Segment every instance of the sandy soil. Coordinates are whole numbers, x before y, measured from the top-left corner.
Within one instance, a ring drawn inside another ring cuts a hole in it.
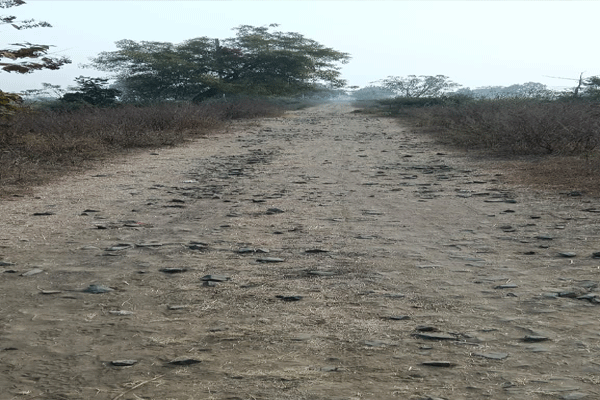
[[[599,260],[592,257],[599,250],[599,199],[573,193],[541,192],[504,183],[502,174],[441,147],[390,120],[353,113],[350,105],[336,104],[288,113],[285,117],[235,124],[228,133],[191,142],[184,147],[144,152],[36,190],[35,196],[0,202],[0,399],[476,399],[600,399]]]

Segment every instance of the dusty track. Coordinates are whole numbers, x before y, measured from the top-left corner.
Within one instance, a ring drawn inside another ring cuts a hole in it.
[[[0,202],[0,321],[0,399],[450,399],[600,399],[599,261],[591,256],[599,250],[599,199],[538,192],[503,184],[501,175],[443,149],[389,120],[351,113],[351,107],[339,103],[291,113],[284,117],[233,126],[229,133],[153,154],[143,153],[37,190],[36,197]],[[115,289],[102,294],[81,292],[93,283]],[[204,275],[226,275],[229,281],[202,285]],[[131,360],[132,366],[111,365],[122,360]]]

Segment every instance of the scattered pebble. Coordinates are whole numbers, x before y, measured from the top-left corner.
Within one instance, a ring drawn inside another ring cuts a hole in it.
[[[257,262],[262,263],[278,263],[283,262],[286,260],[282,258],[269,257],[265,257],[267,258],[260,258],[256,259]]]
[[[509,355],[508,353],[498,352],[492,352],[488,353],[472,353],[472,355],[485,358],[487,359],[500,360],[506,359]]]
[[[41,273],[44,272],[42,269],[38,268],[34,268],[34,269],[28,271],[21,274],[22,277],[26,277],[36,275]]]
[[[17,265],[15,264],[17,263],[3,261],[0,261],[0,267],[11,266]]]
[[[302,300],[303,296],[296,295],[290,296],[277,295],[275,297],[282,300],[282,301],[291,302],[298,301]]]
[[[223,275],[206,275],[201,278],[202,281],[225,282],[230,280],[231,279],[229,276]]]
[[[99,294],[106,293],[114,291],[115,290],[111,288],[106,286],[94,284],[90,285],[86,288],[81,291],[85,293]]]
[[[161,272],[169,274],[182,273],[188,271],[188,269],[187,268],[179,267],[165,267],[158,270]]]
[[[134,365],[138,363],[138,360],[113,360],[115,361],[111,361],[111,365],[116,366],[130,366]]]
[[[456,366],[458,364],[448,361],[426,361],[421,363],[423,364],[421,365],[436,367],[448,368]]]
[[[456,336],[444,333],[415,333],[412,335],[418,338],[427,340],[452,341],[457,341],[458,339]]]
[[[329,251],[330,250],[318,249],[320,248],[316,248],[314,249],[310,249],[305,251],[305,253],[313,254],[324,253],[328,253]]]
[[[559,256],[567,258],[571,258],[576,257],[577,254],[574,252],[561,252],[560,251]]]
[[[199,363],[203,361],[196,359],[183,356],[174,359],[168,362],[168,364],[175,365],[191,365]]]
[[[522,341],[532,343],[537,342],[541,342],[550,340],[548,337],[539,335],[528,335],[524,337],[523,336]]]
[[[397,315],[395,316],[388,316],[387,319],[397,321],[405,320],[409,320],[410,318],[410,316],[406,315]]]
[[[500,285],[494,286],[494,289],[507,289],[518,288],[518,285],[514,284],[504,284]]]

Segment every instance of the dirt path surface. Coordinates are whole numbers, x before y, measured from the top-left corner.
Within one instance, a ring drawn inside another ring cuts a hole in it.
[[[504,184],[500,175],[437,146],[393,121],[354,113],[349,105],[337,104],[288,113],[285,117],[238,124],[225,135],[195,141],[184,147],[141,154],[37,190],[36,197],[0,202],[0,399],[471,399],[600,399],[599,260],[592,257],[599,250],[600,201],[584,196],[537,192]]]

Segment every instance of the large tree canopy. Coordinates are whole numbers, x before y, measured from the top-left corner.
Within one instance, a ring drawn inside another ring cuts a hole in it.
[[[383,87],[393,91],[398,97],[413,98],[427,98],[438,97],[460,85],[451,81],[448,77],[443,75],[429,76],[423,76],[410,75],[406,77],[391,76],[380,81]]]
[[[125,40],[116,43],[118,50],[102,53],[91,62],[98,69],[113,73],[116,80],[116,86],[122,91],[124,100],[200,100],[223,93],[237,93],[263,95],[289,95],[313,90],[323,84],[335,87],[342,87],[346,82],[340,78],[340,64],[348,63],[349,55],[324,46],[297,33],[271,32],[271,28],[278,26],[258,27],[245,25],[236,28],[236,37],[222,40],[205,37],[191,39],[179,44]]]

